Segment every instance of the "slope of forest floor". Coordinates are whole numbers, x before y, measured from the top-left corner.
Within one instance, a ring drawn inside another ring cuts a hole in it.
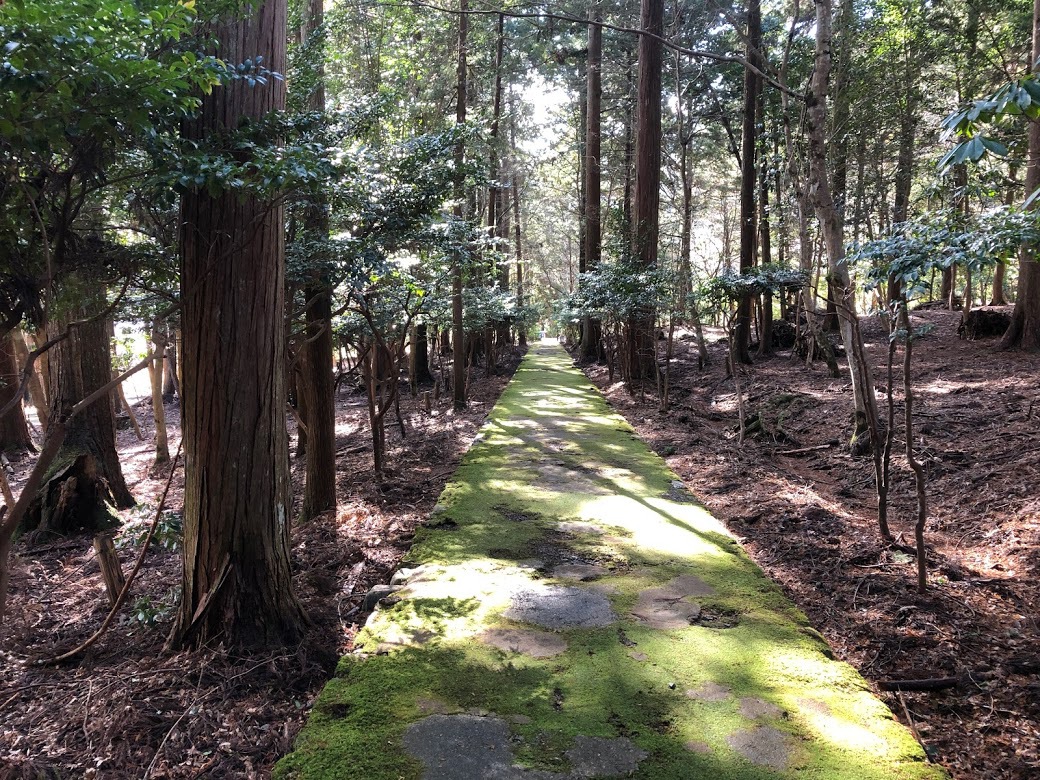
[[[315,625],[299,648],[243,657],[218,650],[190,654],[162,651],[171,624],[180,580],[180,551],[152,546],[119,621],[78,663],[57,667],[26,667],[22,661],[53,656],[78,645],[95,631],[109,610],[91,537],[18,542],[7,616],[0,635],[0,780],[55,778],[267,778],[275,761],[290,749],[312,701],[365,620],[363,598],[370,586],[387,581],[409,546],[415,526],[424,519],[517,366],[522,353],[516,350],[500,359],[500,376],[485,377],[481,367],[473,372],[469,409],[459,414],[451,411],[451,397],[442,397],[428,414],[418,399],[401,399],[408,435],[403,441],[395,425],[387,424],[388,471],[382,484],[374,482],[364,395],[344,389],[337,397],[339,511],[293,529],[293,561],[297,591]],[[123,568],[129,571],[170,471],[151,471],[155,445],[123,429],[118,442],[125,477],[140,506],[123,514],[127,522],[116,539]],[[160,525],[159,541],[171,540],[183,505],[183,476],[178,469],[167,504],[172,523]],[[179,442],[179,409],[175,403],[166,406],[172,452]],[[17,492],[35,456],[13,459],[12,485]],[[150,403],[137,406],[146,435],[153,431]],[[301,459],[293,459],[293,484],[298,494],[303,481]]]
[[[931,757],[960,780],[1023,780],[1040,776],[1040,493],[1040,362],[1035,355],[996,351],[996,340],[966,342],[956,336],[959,313],[933,310],[916,313],[915,320],[935,324],[933,332],[914,343],[915,443],[928,473],[930,590],[922,597],[915,589],[915,560],[901,548],[882,544],[877,531],[872,459],[851,456],[845,446],[852,395],[845,364],[841,378],[832,379],[823,363],[811,366],[785,352],[757,361],[742,374],[748,415],[759,414],[763,429],[738,445],[736,393],[724,367],[725,345],[721,333],[709,334],[711,365],[698,372],[694,341],[678,340],[672,371],[672,410],[662,413],[654,396],[629,395],[620,384],[610,385],[602,365],[586,369],[621,413],[743,543],[752,557],[806,613],[837,653],[876,685],[893,680],[962,678],[954,687],[922,692],[880,692],[895,714],[915,731]],[[903,457],[904,433],[898,421],[894,449],[890,523],[904,545],[913,545],[914,482]],[[886,383],[883,366],[888,341],[879,322],[863,323],[879,389]],[[901,376],[896,368],[897,421],[902,418]]]

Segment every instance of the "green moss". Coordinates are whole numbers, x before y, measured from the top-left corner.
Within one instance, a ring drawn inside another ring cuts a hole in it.
[[[671,493],[674,476],[560,354],[531,353],[486,423],[483,439],[471,450],[440,498],[435,516],[417,535],[407,565],[424,564],[423,576],[398,593],[401,601],[377,612],[357,641],[361,650],[388,654],[346,658],[317,703],[293,753],[279,764],[275,777],[312,780],[420,778],[423,768],[403,753],[402,738],[408,725],[435,711],[492,714],[512,721],[514,759],[523,765],[564,773],[570,769],[566,754],[577,736],[627,737],[647,753],[633,777],[660,780],[714,776],[743,780],[790,777],[865,780],[944,777],[942,771],[925,763],[921,749],[850,666],[834,661],[825,643],[799,612],[750,560],[724,528],[701,507]],[[543,661],[494,648],[479,639],[490,626],[522,627],[504,617],[512,591],[543,578],[553,562],[524,563],[549,554],[604,563],[613,570],[597,582],[584,584],[607,593],[619,622],[603,628],[561,631],[567,650]],[[712,589],[709,595],[695,598],[705,616],[724,618],[672,630],[653,630],[629,614],[643,592],[692,572]],[[775,728],[790,751],[786,770],[756,765],[730,745],[734,735],[761,726]],[[706,753],[689,748],[689,744],[710,746]]]

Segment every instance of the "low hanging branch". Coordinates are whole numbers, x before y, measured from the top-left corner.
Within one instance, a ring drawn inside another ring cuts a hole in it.
[[[131,587],[142,565],[166,505],[167,496],[179,463],[183,441],[182,440],[174,457],[171,468],[152,522],[146,535],[134,566],[127,577],[123,586],[104,621],[94,634],[78,646],[57,656],[33,661],[30,665],[37,666],[56,665],[74,658],[93,646],[107,631],[115,617],[127,599]]]

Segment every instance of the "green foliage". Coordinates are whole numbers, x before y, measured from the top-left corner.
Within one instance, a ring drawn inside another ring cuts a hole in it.
[[[988,154],[1004,157],[1009,153],[1007,145],[986,135],[988,128],[998,128],[1005,120],[1023,117],[1033,122],[1040,118],[1040,83],[1034,73],[1007,83],[990,96],[984,99],[974,101],[971,106],[948,115],[943,121],[944,139],[956,138],[960,140],[939,162],[940,171],[945,171],[955,165],[967,162],[978,162]]]
[[[866,289],[877,289],[888,284],[890,278],[898,281],[907,299],[911,300],[927,290],[929,277],[933,271],[941,271],[955,264],[977,270],[1013,256],[1024,242],[1034,244],[1040,243],[1040,217],[1037,213],[1004,206],[981,213],[966,221],[959,215],[950,211],[933,212],[917,220],[895,225],[888,235],[852,249],[848,255],[849,262],[859,265],[864,272]]]
[[[135,600],[130,606],[128,615],[122,620],[127,623],[134,623],[147,627],[152,627],[169,619],[172,615],[179,598],[179,587],[167,593],[160,601],[153,601],[150,596],[143,596]]]
[[[660,267],[646,268],[625,258],[611,262],[605,263],[596,270],[579,276],[578,289],[564,301],[561,311],[561,320],[575,322],[584,317],[590,317],[611,323],[622,322],[637,314],[669,308],[671,304],[671,292],[674,287],[672,274]]]
[[[758,266],[741,273],[729,272],[708,280],[690,294],[690,306],[705,314],[726,314],[743,296],[755,296],[765,294],[779,294],[786,290],[802,288],[807,282],[807,275],[802,271],[783,268],[773,265]]]
[[[183,521],[181,513],[168,510],[162,513],[150,543],[152,548],[173,552],[180,548],[183,540]],[[151,524],[151,520],[145,516],[145,512],[150,513],[153,509],[146,505],[141,505],[135,514],[136,519],[123,527],[116,541],[116,546],[120,548],[129,547],[140,547],[147,537]]]

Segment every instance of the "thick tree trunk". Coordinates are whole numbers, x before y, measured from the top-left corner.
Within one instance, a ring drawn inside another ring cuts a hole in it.
[[[21,340],[21,333],[15,329],[0,337],[0,408],[8,403],[17,395],[20,388],[21,377],[16,358],[16,347],[15,340]],[[17,402],[7,414],[0,418],[0,451],[21,451],[33,447],[22,404]]]
[[[432,384],[434,380],[430,370],[429,355],[428,327],[426,323],[419,323],[414,326],[412,343],[410,355],[410,372],[412,379],[417,386]]]
[[[660,40],[643,35],[639,41],[639,71],[637,93],[637,117],[633,241],[633,258],[638,267],[651,268],[656,266],[658,250],[661,155],[661,100],[663,53]],[[652,377],[656,375],[654,313],[647,308],[631,315],[628,330],[628,360],[630,380]],[[663,36],[664,0],[641,0],[641,28],[656,36]]]
[[[1029,351],[1040,351],[1040,257],[1032,246],[1024,245],[1019,254],[1020,267],[1016,300],[1011,323],[1001,342],[1001,349],[1018,348]],[[1028,125],[1028,157],[1025,178],[1025,190],[1027,199],[1040,187],[1040,123],[1033,121]],[[1040,0],[1035,0],[1033,18],[1032,62],[1040,61]],[[1035,198],[1029,208],[1034,210],[1039,206]]]
[[[128,508],[135,503],[124,481],[115,444],[115,422],[110,401],[106,394],[68,424],[64,440],[52,467],[26,515],[25,526],[61,534],[83,529],[94,530],[110,527],[115,520],[105,505],[110,501],[120,508]],[[55,331],[61,332],[69,321],[86,320],[70,329],[70,336],[50,349],[51,419],[64,418],[74,405],[111,381],[112,373],[109,345],[109,324],[105,318],[88,319],[104,307],[104,294],[100,292],[93,297],[65,307],[63,321],[56,324]]]
[[[589,11],[587,75],[586,82],[587,100],[585,150],[585,185],[584,190],[585,248],[584,253],[586,270],[590,272],[597,270],[601,260],[601,113],[602,91],[601,69],[602,59],[602,38],[601,13],[597,7]],[[582,321],[581,359],[586,362],[598,359],[602,351],[601,327],[599,320],[587,317]]]
[[[170,642],[173,647],[202,647],[221,642],[231,646],[270,647],[298,641],[307,620],[292,590],[289,551],[290,504],[287,437],[285,424],[284,253],[282,207],[229,192],[214,197],[204,192],[189,192],[181,200],[181,277],[183,308],[182,397],[185,468],[182,600]],[[247,16],[216,30],[222,57],[232,63],[260,55],[272,72],[285,72],[286,0],[266,0]],[[284,107],[284,82],[272,78],[267,85],[251,87],[241,81],[216,89],[204,99],[199,118],[185,129],[189,137],[196,138],[230,129]]]

